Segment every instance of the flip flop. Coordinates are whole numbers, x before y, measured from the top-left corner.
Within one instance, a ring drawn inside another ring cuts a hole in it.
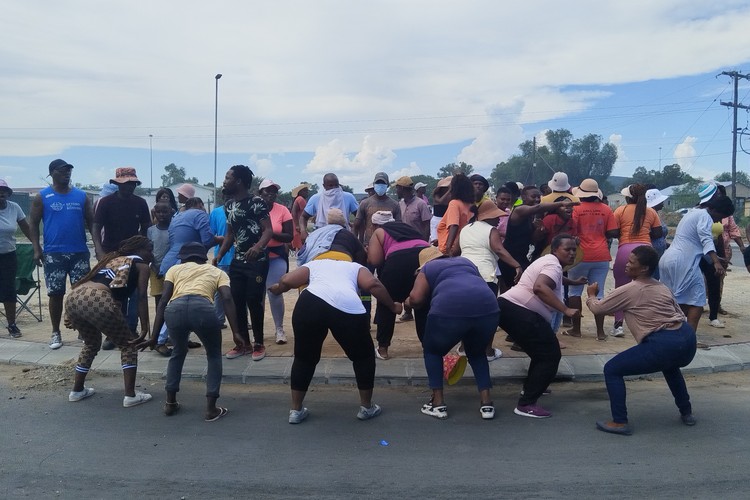
[[[583,335],[581,333],[575,334],[571,333],[571,330],[563,330],[562,333],[562,335],[569,336],[575,338],[579,338]]]
[[[227,408],[219,407],[218,408],[219,412],[215,417],[211,418],[206,418],[205,421],[208,422],[214,422],[218,420],[227,415],[229,410]]]

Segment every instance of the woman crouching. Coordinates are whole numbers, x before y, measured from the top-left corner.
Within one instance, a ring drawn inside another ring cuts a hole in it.
[[[147,289],[150,273],[149,264],[153,258],[153,244],[144,236],[137,235],[123,241],[117,251],[108,254],[83,278],[75,284],[65,300],[65,326],[78,331],[84,344],[75,368],[75,378],[73,390],[69,393],[69,401],[78,402],[95,394],[94,388],[83,386],[94,359],[102,346],[102,333],[120,349],[125,391],[123,407],[131,407],[147,402],[153,397],[148,393],[134,392],[137,368],[137,350],[135,344],[143,340],[149,332],[148,298]],[[129,298],[137,286],[138,292],[138,310],[141,326],[141,337],[135,341],[122,310],[121,303]]]
[[[604,373],[607,390],[609,395],[612,417],[612,421],[597,421],[596,426],[601,431],[624,435],[632,435],[632,429],[628,422],[626,403],[626,389],[623,377],[662,371],[680,413],[683,424],[690,426],[696,424],[685,382],[680,369],[691,362],[696,352],[696,335],[668,287],[651,277],[658,267],[659,256],[651,246],[639,246],[632,250],[625,266],[625,272],[631,281],[613,291],[603,299],[597,300],[598,284],[594,282],[587,287],[587,305],[594,314],[608,314],[618,310],[624,312],[625,323],[639,344],[617,355],[605,364]]]

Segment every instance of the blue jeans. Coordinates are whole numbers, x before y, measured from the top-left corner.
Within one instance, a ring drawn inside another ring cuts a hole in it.
[[[693,413],[685,382],[680,369],[691,362],[696,352],[696,334],[685,321],[677,330],[659,330],[650,334],[637,345],[619,354],[604,365],[604,376],[609,397],[613,421],[617,423],[627,423],[626,390],[624,376],[647,374],[661,371],[667,383],[681,414],[686,415]]]
[[[423,341],[423,353],[430,389],[443,389],[443,358],[458,342],[463,341],[468,361],[472,368],[478,390],[488,389],[492,386],[489,373],[489,367],[485,351],[488,344],[494,336],[498,323],[498,312],[478,317],[457,318],[428,315]]]
[[[165,388],[167,392],[179,392],[179,388],[183,366],[188,350],[188,339],[191,331],[195,332],[205,348],[207,360],[206,390],[206,397],[213,397],[218,398],[222,378],[221,325],[216,317],[214,308],[210,301],[204,297],[193,295],[189,295],[175,299],[168,304],[165,311],[165,319],[173,346],[173,352],[168,363]]]

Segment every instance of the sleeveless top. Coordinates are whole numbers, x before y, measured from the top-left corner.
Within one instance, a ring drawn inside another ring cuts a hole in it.
[[[503,243],[504,247],[514,258],[520,262],[528,262],[527,257],[534,229],[531,218],[527,218],[519,224],[510,224],[510,215],[507,227],[505,239]]]
[[[90,281],[103,284],[109,287],[113,298],[118,301],[123,302],[130,296],[137,285],[137,269],[134,264],[144,261],[134,254],[129,256],[118,256],[107,263]]]
[[[85,216],[84,212],[86,200],[86,195],[81,189],[73,188],[66,194],[57,193],[51,186],[40,191],[43,207],[43,229],[44,253],[70,253],[87,252],[85,229]]]
[[[489,243],[490,233],[493,227],[485,222],[480,221],[469,224],[462,229],[459,236],[459,242],[461,250],[461,255],[473,263],[477,268],[482,278],[489,283],[497,283],[497,277],[495,272],[497,263],[497,257],[491,248]]]
[[[398,241],[391,236],[387,231],[384,231],[383,248],[385,260],[394,253],[399,251],[414,248],[426,248],[429,244],[422,239],[413,239]]]

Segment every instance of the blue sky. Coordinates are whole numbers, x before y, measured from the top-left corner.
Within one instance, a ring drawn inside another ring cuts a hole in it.
[[[616,144],[620,155],[613,174],[628,175],[641,164],[649,169],[676,162],[694,176],[711,177],[731,168],[731,111],[718,103],[733,99],[730,78],[716,75],[724,70],[750,71],[750,54],[742,45],[750,19],[750,5],[743,1],[700,2],[683,0],[603,2],[390,1],[354,2],[341,0],[254,2],[222,1],[106,2],[62,0],[54,3],[14,2],[5,6],[0,29],[0,176],[16,187],[42,186],[49,161],[60,156],[76,166],[73,181],[95,185],[109,180],[117,166],[135,166],[146,187],[150,184],[149,135],[153,135],[153,180],[157,187],[165,164],[175,163],[203,182],[213,181],[215,73],[224,74],[219,83],[218,179],[231,164],[243,163],[289,190],[302,180],[317,182],[330,170],[359,192],[381,169],[393,176],[435,172],[448,162],[466,161],[482,174],[517,151],[517,144],[549,129],[568,128],[577,137],[593,132]],[[738,169],[750,172],[750,155],[738,152]],[[740,82],[740,100],[749,105],[750,82]],[[740,111],[739,128],[748,125],[748,114]]]

